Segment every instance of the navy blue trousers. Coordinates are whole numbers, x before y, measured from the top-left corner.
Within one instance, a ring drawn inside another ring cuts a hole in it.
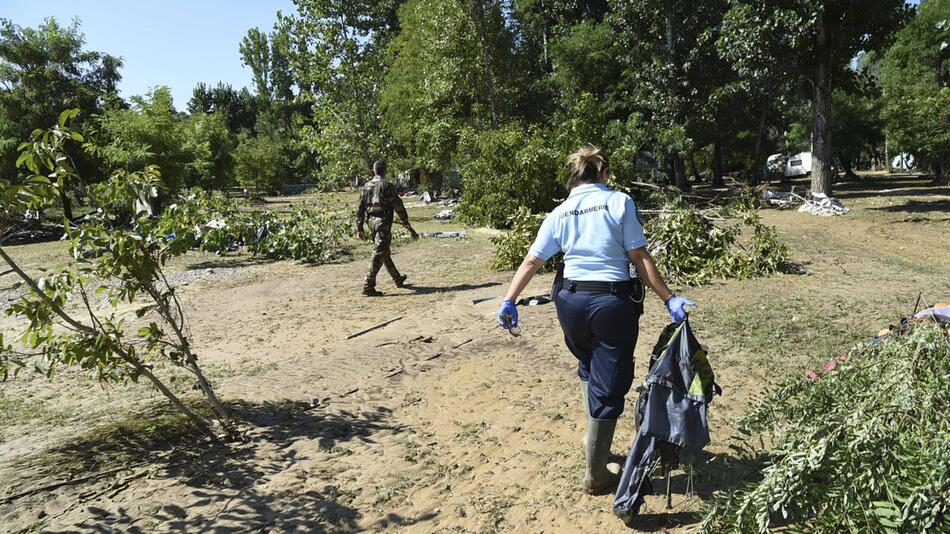
[[[624,410],[624,399],[632,384],[634,371],[634,351],[638,337],[639,321],[642,305],[634,301],[630,295],[603,293],[572,292],[565,287],[556,294],[555,304],[567,347],[578,360],[578,377],[588,383],[588,402],[591,416],[598,419],[617,419]]]

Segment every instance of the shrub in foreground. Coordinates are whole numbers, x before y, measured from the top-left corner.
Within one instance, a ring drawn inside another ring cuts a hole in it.
[[[704,532],[765,532],[783,525],[791,531],[844,532],[950,532],[950,421],[945,414],[950,400],[950,339],[944,326],[929,323],[918,325],[907,335],[855,346],[835,370],[818,379],[796,378],[779,385],[738,423],[740,432],[772,438],[775,444],[759,479],[713,501],[701,526]]]

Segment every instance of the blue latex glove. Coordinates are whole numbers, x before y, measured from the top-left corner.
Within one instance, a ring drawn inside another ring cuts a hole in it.
[[[504,300],[498,313],[498,322],[500,326],[510,330],[518,325],[518,311],[515,303],[508,300]]]
[[[695,306],[695,303],[685,298],[673,295],[666,303],[667,309],[673,321],[677,323],[682,323],[687,318],[688,314],[684,307],[689,306]]]

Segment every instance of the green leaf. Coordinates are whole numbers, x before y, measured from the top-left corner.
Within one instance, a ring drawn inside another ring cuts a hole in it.
[[[61,112],[58,118],[58,123],[61,128],[66,126],[66,122],[76,117],[79,113],[79,109],[74,108],[72,109],[68,109]]]

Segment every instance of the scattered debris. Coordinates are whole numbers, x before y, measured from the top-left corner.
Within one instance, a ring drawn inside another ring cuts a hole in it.
[[[465,238],[469,232],[465,231],[454,231],[452,232],[447,231],[443,232],[426,232],[420,234],[421,237],[432,238]]]
[[[495,296],[492,296],[488,297],[483,297],[477,298],[472,300],[472,304],[475,305],[485,302],[486,302],[499,299],[502,297]]]
[[[354,338],[375,330],[383,327],[399,320],[405,316],[399,316],[362,330],[351,334],[346,337],[347,340]]]
[[[840,200],[818,193],[812,193],[811,199],[805,201],[798,211],[804,213],[808,213],[820,216],[834,216],[847,214],[851,209],[844,207]]]
[[[518,300],[516,305],[521,306],[533,306],[547,304],[552,301],[549,295],[536,295],[538,296],[526,297]]]
[[[454,209],[446,209],[439,212],[435,217],[436,220],[451,220],[454,216]]]
[[[456,349],[473,341],[473,338],[470,338],[452,347],[453,350]]]
[[[790,192],[781,192],[769,190],[767,189],[763,191],[763,199],[766,205],[773,207],[780,208],[789,207],[793,205],[799,205],[808,202],[805,198],[795,193],[795,188],[793,187]]]
[[[923,310],[914,315],[914,319],[921,319],[928,318],[940,323],[950,323],[950,303],[938,303],[934,306]]]
[[[431,203],[433,200],[432,195],[427,191],[420,195],[420,201],[425,204]]]

